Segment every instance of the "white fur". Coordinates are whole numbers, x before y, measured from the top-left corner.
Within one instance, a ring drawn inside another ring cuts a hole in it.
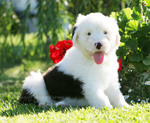
[[[74,98],[74,99],[69,98],[65,98],[65,99],[59,102],[55,103],[56,106],[60,106],[58,105],[65,106],[88,106],[89,104],[85,98],[79,99]]]
[[[117,24],[115,20],[111,18],[105,16],[99,13],[93,13],[86,16],[81,16],[80,14],[75,25],[77,28],[74,35],[73,39],[74,45],[66,54],[64,59],[59,63],[59,70],[65,72],[66,74],[70,74],[74,76],[75,80],[76,78],[80,79],[80,81],[84,82],[83,88],[84,92],[84,95],[90,105],[95,107],[96,108],[101,108],[104,106],[108,106],[106,107],[112,108],[112,106],[120,106],[118,107],[128,106],[128,104],[126,103],[122,94],[120,91],[120,85],[118,82],[118,64],[117,60],[116,51],[120,43],[120,37]],[[103,45],[101,49],[105,54],[103,63],[99,65],[94,62],[92,54],[98,51],[97,50],[94,45],[96,42],[100,42]],[[103,32],[106,31],[109,33],[106,36]],[[91,34],[89,37],[87,34],[89,31]]]
[[[36,72],[30,72],[30,75],[27,77],[26,77],[23,85],[23,89],[27,89],[29,92],[29,93],[33,95],[39,103],[39,105],[44,105],[46,104],[51,106],[55,103],[53,102],[55,101],[51,100],[50,96],[47,91],[46,88],[44,80],[42,75],[39,70]]]
[[[73,75],[74,79],[78,79],[84,83],[82,88],[84,92],[83,92],[85,99],[72,99],[68,97],[61,101],[56,103],[50,97],[46,89],[42,75],[38,72],[39,73],[31,73],[32,75],[26,78],[25,83],[23,88],[25,88],[29,90],[31,94],[33,94],[38,101],[42,104],[46,103],[50,105],[55,104],[57,105],[85,106],[89,105],[98,108],[102,108],[103,106],[111,108],[114,107],[123,107],[129,105],[126,103],[122,94],[120,91],[120,85],[118,82],[118,64],[117,60],[116,51],[119,46],[120,42],[120,37],[117,24],[115,20],[111,18],[105,16],[100,13],[92,13],[86,16],[80,15],[79,16],[75,25],[77,28],[73,37],[73,42],[74,44],[72,48],[68,50],[63,60],[58,64],[58,70],[63,72],[66,74]],[[96,64],[93,58],[93,54],[99,51],[95,47],[94,43],[100,42],[102,45],[100,51],[104,52],[104,62],[101,64]],[[104,30],[108,32],[108,34],[104,34]],[[89,31],[92,35],[86,35]],[[40,99],[39,97],[45,97],[44,99]]]

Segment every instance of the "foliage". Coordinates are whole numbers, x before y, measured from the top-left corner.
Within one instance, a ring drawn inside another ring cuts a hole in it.
[[[25,25],[28,19],[31,19],[30,14],[30,4],[29,0],[28,0],[26,9],[19,17],[16,13],[12,5],[11,0],[0,0],[0,60],[0,67],[2,70],[7,63],[8,62],[17,64],[22,62],[22,59],[29,59],[33,57],[39,59],[48,59],[49,55],[49,46],[52,42],[52,44],[56,44],[58,40],[61,40],[66,38],[69,32],[70,33],[71,32],[71,28],[75,22],[76,16],[77,18],[78,13],[86,14],[92,12],[101,12],[105,14],[109,14],[112,10],[119,10],[127,6],[129,2],[129,0],[125,0],[121,1],[117,0],[111,1],[113,0],[104,1],[106,0],[101,0],[97,1],[93,0],[82,0],[82,2],[78,0],[77,1],[71,0],[37,0],[39,4],[37,6],[37,14],[33,17],[38,19],[38,21],[36,35],[36,42],[32,41],[35,43],[34,48],[31,44],[30,49],[26,39],[28,35],[27,33],[28,31],[27,26]],[[21,35],[17,38],[15,42],[13,38],[13,37],[16,35]],[[134,2],[136,3],[130,3],[133,5],[138,3],[138,1]]]
[[[89,1],[85,0],[82,0],[82,2],[78,0],[76,1],[72,0],[68,0],[68,5],[67,9],[71,17],[74,17],[73,21],[75,21],[76,18],[79,13],[85,14],[84,15],[89,13],[90,12],[101,12],[102,10],[102,6],[103,0],[96,1],[94,0],[87,0]]]
[[[45,54],[37,54],[36,51],[40,51],[41,50],[36,47],[37,46],[36,41],[37,43],[37,36],[36,38],[34,34],[27,34],[25,38],[25,42],[26,48],[24,48],[23,44],[20,43],[20,41],[21,35],[14,35],[16,36],[10,35],[8,36],[6,40],[4,36],[1,36],[0,38],[1,42],[0,47],[0,58],[1,56],[0,63],[0,67],[2,68],[6,68],[11,66],[15,64],[13,63],[17,64],[21,63],[24,64],[25,58],[29,57],[28,58],[28,60],[35,59],[42,59],[40,58],[45,57]]]
[[[117,53],[119,57],[123,59],[123,62],[124,70],[120,73],[122,82],[122,89],[126,94],[135,95],[137,96],[135,97],[130,96],[129,100],[134,99],[136,102],[139,98],[142,99],[140,100],[149,98],[150,93],[149,90],[146,90],[147,86],[144,85],[144,82],[149,79],[150,79],[150,76],[148,76],[150,71],[150,1],[147,1],[147,5],[143,5],[143,1],[140,1],[140,3],[139,7],[133,7],[133,9],[129,8],[123,9],[122,11],[118,12],[113,12],[111,13],[111,17],[113,17],[117,19],[120,29],[121,39],[121,43],[123,44],[119,49]],[[130,89],[133,89],[131,93],[126,92]],[[141,76],[146,74],[143,73],[146,73],[147,77]]]
[[[137,0],[121,0],[123,1],[117,0],[106,0],[108,1],[104,0],[103,0],[102,9],[103,7],[102,12],[108,15],[113,11],[119,11],[125,8],[129,7],[133,7],[138,5],[139,3],[139,1]]]
[[[48,54],[50,42],[51,43],[55,44],[60,38],[66,37],[68,33],[64,31],[66,31],[64,27],[67,23],[67,18],[68,18],[66,10],[65,12],[66,6],[64,4],[64,0],[59,1],[53,0],[38,0],[38,6],[37,4],[38,13],[37,11],[38,27],[38,31],[37,29],[38,35],[37,33],[38,39],[38,43],[37,41],[38,47],[36,48],[40,48],[41,46],[45,47],[42,49],[44,49],[43,53],[47,54],[47,58],[49,56]],[[46,38],[46,43],[43,43],[44,37]]]
[[[7,4],[4,2],[4,0],[3,0],[1,1],[0,2],[0,28],[1,26],[0,31],[0,35],[3,35],[7,37],[7,35],[12,34],[20,32],[19,31],[18,29],[21,28],[21,24],[19,19],[16,14],[13,10],[12,5],[10,0]]]
[[[0,71],[1,73],[4,67],[8,62],[9,60],[9,64],[13,63],[17,63],[21,61],[21,57],[22,59],[24,55],[25,45],[25,34],[26,32],[25,21],[23,22],[21,22],[21,21],[17,15],[14,11],[12,6],[12,2],[11,1],[7,1],[7,2],[4,0],[0,1]],[[25,11],[26,15],[28,15],[27,12],[27,11]],[[19,34],[20,36],[17,35]],[[28,10],[28,8],[26,9]],[[24,19],[26,20],[26,18]],[[14,38],[15,37],[17,38]]]

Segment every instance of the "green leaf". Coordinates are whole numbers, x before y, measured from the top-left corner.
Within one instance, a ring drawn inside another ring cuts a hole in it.
[[[148,69],[147,68],[142,62],[132,62],[133,66],[135,67],[136,71],[141,72],[143,72]]]
[[[146,2],[147,6],[150,6],[150,0],[143,0]]]
[[[136,49],[137,47],[137,43],[138,45],[137,40],[138,39],[133,38],[128,40],[127,39],[126,44],[132,51]]]
[[[9,32],[10,31],[12,24],[10,22],[9,24],[7,24],[6,28]]]
[[[130,60],[133,62],[139,62],[143,59],[143,55],[141,53],[133,52],[133,54],[129,56]]]
[[[128,49],[124,46],[120,47],[119,48],[117,51],[117,56],[118,56],[123,59],[124,59],[124,55],[125,57],[127,53],[128,55]]]
[[[137,20],[129,20],[131,21],[127,22],[125,29],[128,33],[132,33],[133,31],[133,33],[137,31],[140,27],[140,22]]]
[[[145,32],[145,35],[143,32],[143,38],[142,36],[138,38],[138,46],[142,51],[145,55],[146,53],[146,56],[150,54],[150,37],[147,36]],[[148,32],[148,30],[145,30],[146,31]],[[144,29],[143,31],[144,33]]]
[[[125,35],[121,36],[121,42],[125,42],[129,39],[125,37]]]
[[[123,14],[121,19],[123,20],[121,21],[127,21],[131,19],[132,18],[131,15],[133,12],[131,9],[132,8],[127,8],[122,10],[122,14]]]
[[[150,54],[146,59],[142,60],[143,64],[147,66],[150,65]]]
[[[147,10],[146,14],[149,19],[150,19],[150,9],[148,10]]]
[[[120,15],[116,12],[111,12],[110,17],[117,19],[117,17]]]
[[[133,14],[130,16],[132,16],[134,20],[142,20],[141,14],[141,10],[140,7],[133,7]]]

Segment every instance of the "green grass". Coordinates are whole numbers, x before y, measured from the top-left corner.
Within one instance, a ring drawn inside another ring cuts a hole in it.
[[[18,100],[21,93],[21,89],[24,77],[28,75],[30,70],[36,70],[40,68],[42,72],[46,70],[48,67],[52,65],[52,64],[48,62],[38,61],[26,61],[26,62],[23,66],[22,64],[12,67],[6,68],[3,73],[0,77],[0,123],[3,122],[17,123],[38,122],[36,123],[44,122],[48,122],[46,123],[53,122],[102,122],[100,123],[107,122],[113,123],[120,122],[150,122],[150,104],[134,104],[128,108],[117,108],[109,110],[108,108],[104,108],[100,110],[90,107],[70,107],[66,108],[60,107],[54,107],[56,106],[50,107],[42,108],[32,104],[33,105],[25,105],[18,103],[17,99]]]

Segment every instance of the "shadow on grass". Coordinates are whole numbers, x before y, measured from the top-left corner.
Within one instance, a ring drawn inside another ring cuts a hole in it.
[[[51,107],[49,106],[45,107],[45,108],[37,106],[38,105],[32,104],[22,104],[18,102],[18,100],[21,94],[22,88],[21,90],[22,84],[23,82],[17,79],[13,78],[10,78],[0,81],[0,91],[1,89],[0,98],[1,96],[0,101],[0,116],[13,117],[13,116],[22,115],[36,114],[44,112],[46,113],[47,111],[60,112],[65,113],[63,112],[68,112],[72,110],[76,110],[81,109],[81,107],[62,107],[60,106],[56,107],[55,105]],[[82,107],[82,108],[86,108],[87,107]]]
[[[17,77],[19,78],[13,77],[12,77],[5,75],[0,75],[0,83],[2,83],[6,84],[4,83],[8,84],[15,83],[13,82],[19,81],[23,81],[24,78],[22,77]]]
[[[30,115],[35,114],[42,113],[46,113],[47,111],[60,112],[64,113],[65,112],[69,112],[73,110],[78,110],[82,108],[80,107],[64,107],[60,106],[56,107],[55,105],[51,107],[49,106],[45,107],[45,108],[37,106],[38,105],[32,104],[20,104],[19,102],[15,102],[17,103],[11,105],[13,106],[9,109],[1,111],[0,114],[2,116],[11,117],[19,115],[27,115],[32,114]],[[86,109],[88,107],[81,107]]]

